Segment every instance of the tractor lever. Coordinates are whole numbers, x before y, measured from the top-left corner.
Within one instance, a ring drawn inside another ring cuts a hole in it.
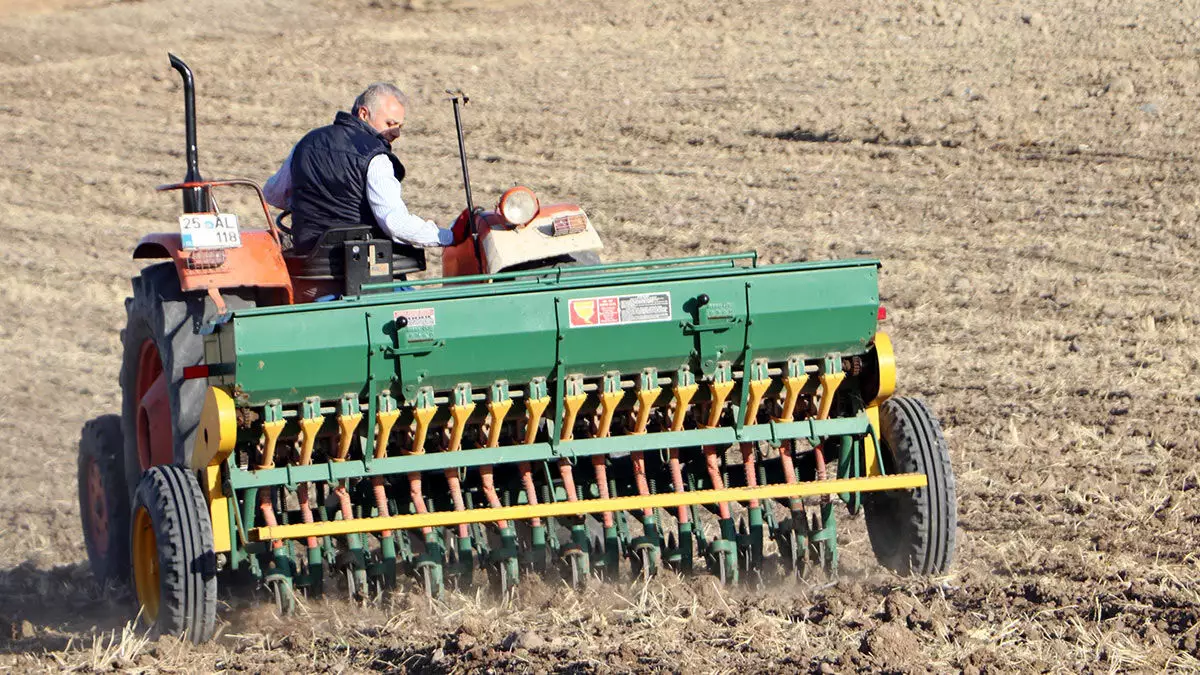
[[[468,221],[476,259],[482,266],[482,260],[475,217],[475,211],[472,196],[467,159],[465,152],[465,143],[460,111],[460,101],[462,106],[468,105],[470,98],[460,89],[447,89],[446,93],[450,95],[449,100],[452,102],[465,192],[469,217]]]

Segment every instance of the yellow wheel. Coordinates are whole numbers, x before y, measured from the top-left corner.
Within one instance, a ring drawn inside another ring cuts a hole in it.
[[[155,635],[175,635],[200,643],[212,638],[215,632],[216,614],[216,564],[208,506],[194,475],[182,467],[171,465],[158,465],[144,472],[134,495],[130,542],[135,591],[142,619]]]
[[[152,625],[157,622],[161,596],[157,539],[155,535],[149,511],[141,506],[134,514],[131,536],[132,544],[132,561],[136,595],[142,614],[143,619]]]

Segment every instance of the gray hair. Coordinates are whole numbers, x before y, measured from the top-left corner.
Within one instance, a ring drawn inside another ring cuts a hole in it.
[[[397,87],[393,84],[385,82],[378,82],[370,85],[355,99],[351,112],[353,116],[358,116],[360,109],[365,108],[373,115],[377,112],[380,104],[385,97],[395,98],[401,105],[407,108],[409,103],[408,97]]]

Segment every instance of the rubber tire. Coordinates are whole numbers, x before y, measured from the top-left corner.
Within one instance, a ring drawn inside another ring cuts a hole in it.
[[[121,419],[118,415],[104,415],[88,421],[82,429],[77,462],[78,488],[81,522],[90,568],[95,579],[102,584],[109,582],[124,585],[129,579],[130,516],[129,495],[124,467]],[[90,519],[92,496],[88,472],[93,461],[98,467],[103,493],[102,497],[108,522],[104,554],[100,554],[101,543],[94,539]]]
[[[142,471],[137,448],[137,416],[136,379],[141,345],[148,338],[155,342],[164,371],[169,377],[168,395],[173,423],[173,464],[188,466],[201,411],[208,385],[205,379],[183,380],[184,367],[203,363],[203,337],[198,333],[203,324],[217,315],[216,307],[204,292],[182,292],[174,262],[151,265],[132,279],[132,297],[126,299],[127,325],[122,333],[123,355],[120,382],[122,393],[122,431],[124,436],[126,484],[132,487],[137,485]],[[223,289],[222,296],[229,310],[254,307],[252,289]]]
[[[159,610],[157,619],[151,627],[152,634],[182,636],[198,645],[214,637],[216,622],[217,588],[216,557],[212,546],[213,536],[208,506],[194,475],[181,466],[159,465],[145,471],[135,491],[132,514],[143,508],[148,512],[156,539],[159,571]]]
[[[954,552],[957,521],[955,480],[946,443],[939,424],[923,400],[907,397],[892,397],[880,405],[880,427],[881,455],[887,474],[918,473],[928,476],[928,486],[918,489],[864,493],[865,519],[872,548],[879,563],[901,575],[945,573],[951,565]]]

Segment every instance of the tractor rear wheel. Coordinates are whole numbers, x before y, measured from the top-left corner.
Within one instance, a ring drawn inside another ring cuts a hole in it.
[[[104,415],[87,422],[82,429],[78,458],[78,492],[83,533],[91,569],[96,581],[122,583],[129,579],[129,497],[124,466],[124,450],[121,431],[121,418],[115,415]]]
[[[907,397],[892,397],[880,406],[880,426],[881,458],[887,473],[921,473],[928,477],[928,485],[920,489],[864,493],[864,508],[869,538],[877,560],[883,565],[902,575],[944,573],[949,569],[954,553],[957,520],[955,480],[946,443],[939,424],[923,400]]]
[[[141,617],[156,635],[181,636],[197,644],[211,639],[215,632],[217,579],[212,529],[207,504],[194,475],[178,465],[153,466],[143,474],[135,492],[132,515],[131,550],[134,584]]]
[[[165,262],[146,267],[132,282],[133,295],[126,300],[127,325],[122,334],[124,349],[120,376],[126,484],[132,488],[137,485],[143,471],[157,464],[188,464],[207,387],[205,379],[183,379],[183,368],[203,363],[203,339],[199,332],[205,321],[218,315],[214,302],[203,292],[182,292],[174,262]],[[221,294],[230,310],[255,306],[251,289],[224,289]]]

